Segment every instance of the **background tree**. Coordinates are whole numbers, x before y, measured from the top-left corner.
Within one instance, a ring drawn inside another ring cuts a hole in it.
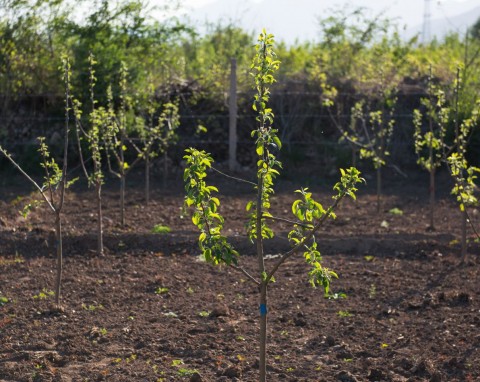
[[[134,91],[147,87],[148,81],[152,81],[156,84],[168,83],[171,77],[169,70],[173,65],[167,60],[172,59],[167,52],[169,48],[188,28],[174,19],[167,19],[160,23],[153,20],[152,13],[155,11],[160,13],[168,11],[170,7],[175,7],[175,2],[164,2],[162,6],[151,7],[148,2],[140,0],[131,0],[114,2],[102,0],[92,7],[92,11],[86,18],[85,23],[81,24],[70,20],[65,29],[65,37],[70,40],[70,45],[75,61],[73,68],[77,75],[74,84],[81,91],[83,96],[80,100],[88,99],[88,87],[84,86],[87,82],[88,72],[88,63],[87,58],[90,52],[94,54],[98,63],[96,68],[98,80],[97,88],[104,98],[98,99],[103,105],[106,101],[106,90],[110,84],[114,84],[113,92],[116,97],[123,91],[119,86],[119,76],[123,65],[129,68],[129,82]]]
[[[445,139],[448,120],[448,109],[446,105],[445,93],[437,86],[433,82],[432,73],[430,68],[427,86],[427,97],[420,99],[424,110],[423,112],[418,109],[414,109],[414,127],[415,151],[418,157],[417,163],[423,168],[429,172],[430,178],[429,192],[430,198],[429,229],[435,230],[434,210],[435,212],[435,175],[437,168],[439,168],[443,162],[443,156],[445,148]],[[426,121],[426,128],[423,126]]]
[[[395,123],[393,118],[396,101],[396,95],[381,88],[379,99],[370,103],[365,100],[358,101],[351,111],[351,123],[342,132],[342,138],[359,147],[360,158],[370,158],[376,171],[377,189],[377,212],[380,212],[381,206],[382,184],[382,177],[381,168],[385,166],[387,157],[390,155],[388,148]]]
[[[78,99],[74,99],[73,106],[76,129],[76,135],[81,166],[89,185],[94,185],[97,204],[97,251],[99,255],[104,255],[103,234],[102,192],[102,186],[104,182],[104,176],[102,166],[102,154],[105,150],[103,143],[106,134],[111,134],[111,129],[108,129],[109,123],[108,114],[105,108],[97,105],[98,101],[95,98],[95,86],[97,79],[95,75],[95,66],[96,62],[93,55],[89,55],[89,59],[90,67],[89,71],[90,97],[90,111],[88,115],[88,128],[83,126],[81,104]],[[83,150],[81,142],[82,140],[86,141],[93,167],[91,171],[87,170],[86,163],[84,159]]]
[[[41,186],[23,170],[7,151],[0,145],[0,151],[38,191],[49,208],[54,213],[55,217],[56,259],[55,301],[56,307],[60,308],[61,285],[63,268],[63,246],[62,223],[62,215],[65,199],[65,191],[70,186],[73,181],[67,181],[67,165],[69,142],[69,113],[71,109],[70,82],[70,65],[68,59],[64,59],[63,63],[63,67],[65,90],[65,123],[63,157],[63,162],[61,168],[51,156],[44,137],[39,137],[39,149],[41,160],[40,164],[44,171],[44,181]],[[23,212],[27,213],[32,206],[30,203]],[[33,203],[38,205],[38,202]]]
[[[480,40],[480,17],[473,25],[470,29],[470,33],[472,37],[472,38]]]
[[[107,124],[107,132],[104,136],[104,142],[107,152],[107,160],[109,171],[117,177],[120,181],[120,225],[125,226],[125,195],[126,177],[130,166],[125,157],[126,145],[129,133],[132,129],[131,100],[131,96],[128,92],[127,85],[127,78],[128,70],[125,64],[122,64],[120,72],[119,88],[120,86],[119,104],[118,108],[115,107],[111,87],[107,88],[107,97],[108,101],[107,114],[108,123]],[[111,166],[111,159],[115,160],[116,164],[116,170]]]
[[[171,102],[166,102],[161,106],[155,99],[155,92],[152,83],[145,95],[146,99],[141,102],[143,106],[136,112],[139,114],[135,119],[135,132],[138,136],[136,141],[133,139],[129,139],[130,144],[136,150],[138,157],[129,168],[133,167],[140,158],[145,161],[145,200],[148,205],[150,198],[150,178],[151,160],[159,155],[163,154],[163,186],[166,187],[168,168],[168,147],[178,140],[177,130],[180,124],[178,100]]]
[[[473,131],[480,121],[480,101],[476,98],[475,107],[469,116],[460,115],[461,105],[461,95],[462,85],[460,73],[460,69],[457,69],[457,77],[454,86],[454,96],[452,105],[449,109],[451,118],[453,118],[453,123],[455,135],[453,145],[449,148],[444,149],[444,156],[449,167],[450,173],[454,180],[454,186],[451,193],[456,196],[462,216],[461,253],[461,263],[465,262],[467,255],[467,224],[469,223],[478,237],[480,237],[472,223],[468,213],[468,208],[479,204],[475,194],[477,186],[475,185],[476,173],[480,172],[479,168],[468,163],[467,156],[467,147],[472,136]]]

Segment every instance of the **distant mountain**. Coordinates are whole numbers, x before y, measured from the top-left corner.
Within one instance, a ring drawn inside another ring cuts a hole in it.
[[[446,17],[439,19],[432,19],[430,26],[430,34],[433,39],[434,35],[437,39],[441,39],[451,32],[457,32],[464,37],[467,29],[474,25],[476,21],[480,18],[480,6],[477,7],[459,15],[450,18]],[[421,24],[406,30],[404,37],[409,38],[417,34],[421,36],[423,25]]]
[[[264,27],[276,35],[278,39],[291,43],[297,41],[309,41],[317,39],[319,35],[318,18],[328,17],[332,8],[339,8],[346,5],[348,11],[362,6],[369,10],[368,14],[374,16],[381,13],[397,22],[402,31],[401,35],[405,38],[409,38],[421,32],[424,10],[424,2],[420,0],[385,0],[381,1],[363,0],[338,0],[332,1],[310,0],[217,0],[209,4],[199,7],[189,12],[189,17],[201,27],[206,21],[213,23],[232,23],[242,27],[247,31],[256,33]],[[454,0],[431,0],[431,36],[443,37],[448,32],[454,30],[464,33],[467,27],[473,25],[480,15],[480,0],[468,0],[464,1]],[[405,24],[406,28],[402,29]]]

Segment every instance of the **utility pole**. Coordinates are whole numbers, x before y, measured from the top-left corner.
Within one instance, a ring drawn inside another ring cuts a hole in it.
[[[430,27],[431,21],[431,0],[424,0],[424,15],[423,19],[422,38],[422,42],[423,44],[427,44],[431,39],[431,25]]]

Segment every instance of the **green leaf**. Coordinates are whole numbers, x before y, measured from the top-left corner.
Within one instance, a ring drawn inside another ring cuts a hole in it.
[[[280,150],[282,146],[281,140],[276,136],[274,136],[273,140],[276,145]]]
[[[199,214],[196,213],[192,215],[192,222],[196,227],[200,222],[200,218]]]
[[[403,211],[400,209],[396,207],[389,210],[389,212],[390,214],[399,216],[403,215]]]
[[[155,294],[164,294],[168,293],[169,289],[170,288],[164,287],[159,287],[155,290]]]
[[[292,213],[295,215],[297,215],[298,205],[303,201],[299,200],[296,200],[292,205]]]
[[[263,283],[264,282],[267,280],[268,275],[264,270],[261,275]]]
[[[258,156],[262,156],[264,152],[264,149],[263,144],[258,144],[256,148],[256,152]]]
[[[183,360],[179,359],[176,359],[172,361],[171,366],[177,367],[181,365],[183,365],[184,361],[183,363]]]

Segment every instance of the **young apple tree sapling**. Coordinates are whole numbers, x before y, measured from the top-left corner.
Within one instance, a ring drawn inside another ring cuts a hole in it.
[[[75,120],[76,134],[81,166],[89,185],[93,185],[95,189],[97,208],[97,251],[99,255],[103,255],[104,251],[103,238],[102,188],[104,181],[104,176],[102,168],[102,153],[104,150],[102,143],[105,135],[111,132],[107,127],[109,122],[107,113],[104,107],[97,107],[97,101],[95,98],[94,89],[96,82],[95,71],[94,67],[96,63],[94,57],[91,53],[89,56],[89,71],[90,111],[88,117],[89,128],[84,128],[82,124],[82,111],[80,102],[76,99],[73,100],[73,108]],[[84,160],[81,142],[83,138],[87,143],[93,166],[92,170],[88,171]]]
[[[56,258],[55,299],[56,308],[60,308],[61,286],[63,267],[63,247],[62,224],[62,215],[65,199],[65,190],[76,180],[67,181],[67,164],[69,139],[69,113],[71,108],[70,83],[71,72],[69,58],[62,58],[62,64],[63,76],[65,87],[65,116],[64,133],[63,162],[61,168],[51,156],[44,137],[39,138],[39,151],[41,158],[40,164],[44,171],[44,181],[41,186],[29,175],[20,166],[4,148],[0,146],[0,151],[25,178],[37,189],[41,196],[43,201],[53,213],[55,218]],[[29,204],[24,212],[26,214],[33,205]]]
[[[443,164],[443,155],[445,148],[445,144],[446,126],[448,122],[448,108],[446,105],[445,92],[433,83],[431,67],[430,69],[427,86],[427,97],[420,99],[424,110],[415,109],[413,121],[414,125],[414,136],[415,152],[418,158],[417,162],[421,167],[429,172],[430,185],[429,188],[429,206],[430,210],[429,215],[429,229],[434,231],[435,227],[434,210],[435,212],[435,178],[436,170]],[[423,125],[426,119],[426,127]]]
[[[273,126],[274,116],[272,109],[267,106],[270,96],[270,87],[275,81],[274,75],[280,64],[273,50],[274,38],[264,30],[259,36],[255,54],[251,67],[251,74],[254,79],[255,94],[253,108],[257,115],[257,128],[251,132],[255,140],[255,150],[257,157],[256,182],[244,181],[252,185],[256,192],[256,198],[247,204],[248,218],[248,236],[254,245],[258,263],[256,273],[241,267],[240,255],[229,242],[227,237],[223,234],[224,218],[219,212],[220,200],[215,195],[219,190],[206,182],[207,172],[212,167],[213,159],[208,153],[194,148],[187,149],[185,157],[187,164],[184,174],[184,178],[186,194],[185,203],[187,207],[193,207],[192,222],[200,231],[199,246],[205,260],[212,264],[225,264],[239,271],[259,288],[260,331],[259,374],[259,382],[266,382],[266,359],[268,300],[268,286],[274,279],[275,274],[285,261],[297,253],[303,253],[305,260],[310,267],[309,276],[310,283],[315,287],[320,285],[328,295],[331,279],[337,277],[335,272],[323,266],[321,257],[315,238],[316,233],[328,218],[335,218],[334,210],[346,195],[355,199],[356,185],[363,181],[358,170],[353,167],[347,170],[340,169],[341,179],[334,187],[335,194],[333,203],[326,209],[312,197],[312,193],[305,189],[298,190],[300,198],[293,203],[292,210],[295,218],[291,220],[274,217],[270,211],[270,199],[274,192],[273,186],[281,165],[275,154],[281,147],[281,142]],[[266,267],[264,243],[275,235],[267,222],[280,221],[291,223],[293,227],[288,236],[292,247],[280,255],[271,267]]]
[[[150,199],[150,178],[151,160],[159,155],[163,154],[164,163],[163,174],[163,186],[166,187],[166,182],[168,170],[168,158],[167,156],[168,148],[178,140],[177,130],[180,124],[178,101],[166,102],[161,106],[154,101],[154,86],[150,84],[147,94],[146,105],[135,120],[135,129],[138,135],[138,140],[129,139],[130,144],[136,151],[138,156],[134,162],[129,166],[129,170],[135,166],[140,159],[145,160],[145,196],[146,204],[148,204]],[[162,111],[157,115],[160,107]]]

